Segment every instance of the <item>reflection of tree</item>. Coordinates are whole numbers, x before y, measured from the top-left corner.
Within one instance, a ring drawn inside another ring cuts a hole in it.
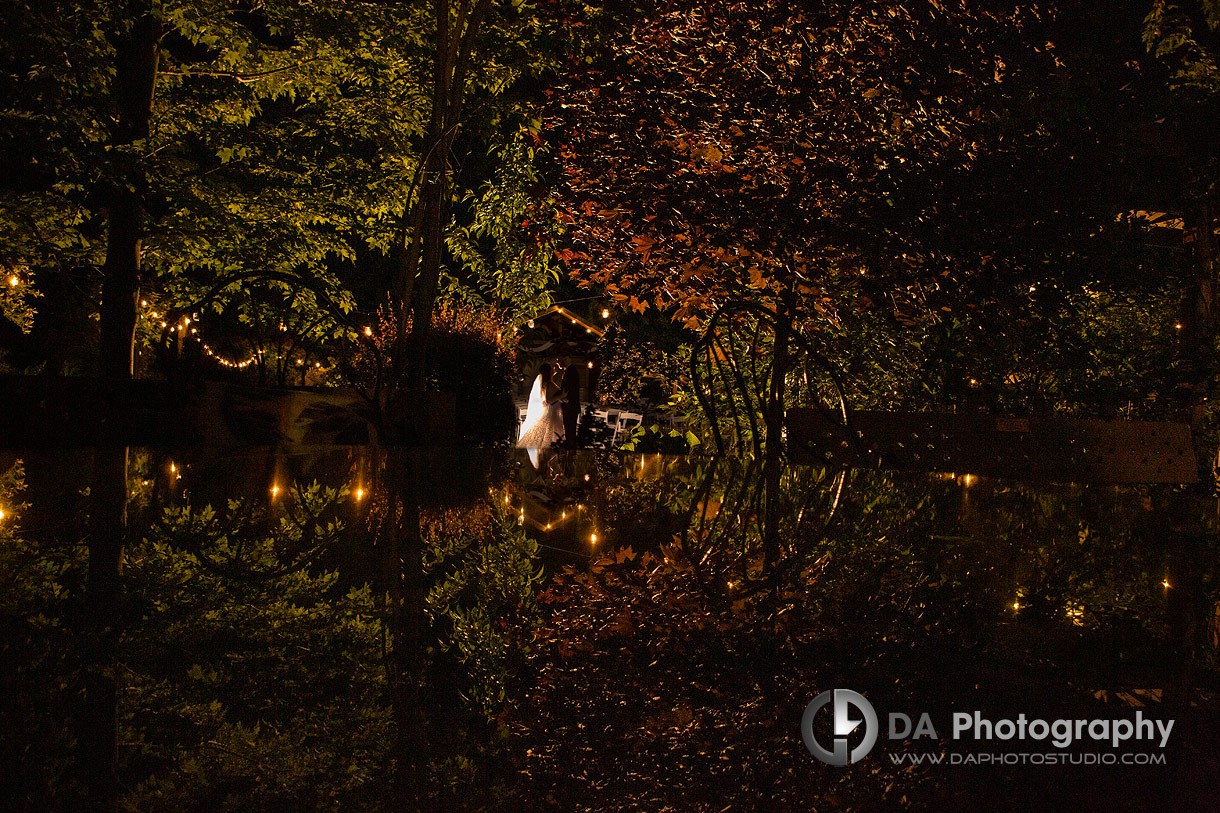
[[[0,504],[9,514],[0,525],[0,583],[6,587],[0,604],[9,634],[1,638],[7,669],[0,687],[13,690],[14,703],[0,703],[1,720],[28,749],[12,762],[30,769],[19,790],[30,807],[77,806],[85,792],[67,771],[70,739],[62,730],[77,716],[75,675],[104,665],[116,691],[109,707],[91,697],[103,735],[110,720],[114,762],[101,763],[119,804],[138,809],[375,807],[406,793],[409,808],[454,805],[495,752],[496,720],[510,701],[506,688],[532,635],[536,548],[506,516],[488,503],[487,490],[436,490],[455,465],[392,453],[291,462],[294,469],[323,475],[338,486],[299,485],[276,463],[277,490],[269,493],[256,465],[242,458],[234,469],[256,470],[243,498],[193,504],[183,495],[237,479],[215,463],[179,463],[168,491],[145,479],[150,461],[136,453],[127,492],[134,495],[117,616],[105,628],[92,615],[97,597],[77,591],[86,574],[83,544],[59,548],[28,541],[12,527],[19,504],[0,479]],[[411,516],[419,517],[415,540],[403,538]],[[410,493],[392,478],[413,473]]]
[[[1055,709],[1062,717],[1121,716],[1129,710],[1099,701],[1137,690],[1146,714],[1163,714],[1157,689],[1178,680],[1174,638],[1163,585],[1166,551],[1140,528],[1156,533],[1138,490],[1022,485],[986,481],[857,472],[842,493],[834,523],[817,522],[817,509],[829,499],[826,479],[814,470],[784,471],[786,515],[779,564],[767,580],[759,580],[761,549],[757,463],[722,460],[690,471],[681,490],[692,521],[680,545],[610,550],[588,569],[572,567],[554,579],[538,598],[547,613],[531,663],[532,680],[514,728],[516,752],[526,753],[516,801],[524,807],[551,796],[559,805],[748,808],[762,787],[775,808],[798,807],[831,791],[845,808],[950,805],[1007,807],[1003,794],[989,783],[966,785],[932,769],[903,770],[882,759],[862,764],[849,781],[812,761],[792,740],[800,709],[820,688],[848,684],[892,708],[925,708],[940,719],[962,705],[1005,717],[1030,708]],[[1151,787],[1115,776],[1090,785],[1089,798],[1128,804],[1134,799],[1157,802],[1181,786]],[[1031,803],[1049,804],[1063,788],[1027,783]],[[821,494],[813,513],[796,523],[808,487]],[[1214,574],[1195,574],[1214,594]]]

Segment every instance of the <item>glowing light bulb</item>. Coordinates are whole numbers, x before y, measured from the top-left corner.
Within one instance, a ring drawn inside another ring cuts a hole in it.
[[[280,487],[277,485],[273,485],[270,490],[272,498],[277,497],[280,491]]]
[[[609,313],[608,309],[604,309],[600,312],[603,319],[604,319],[609,317]]]
[[[592,361],[590,361],[587,363],[587,367],[590,369],[592,369],[594,365]]]
[[[1018,611],[1020,608],[1019,602],[1013,602],[1012,607],[1014,611]]]
[[[363,488],[358,488],[356,491],[355,497],[357,501],[364,499],[365,492]]]
[[[596,544],[598,540],[598,537],[596,533],[592,533],[590,538],[592,544]]]
[[[584,480],[587,481],[591,480],[590,479],[590,475],[586,474],[584,476]]]
[[[364,329],[364,335],[372,337],[373,333],[371,326],[366,326]]]
[[[12,275],[9,279],[9,285],[12,287],[18,287],[20,284],[20,280],[17,275]]]
[[[3,509],[0,509],[0,521],[3,521],[6,515]]]
[[[1167,578],[1162,583],[1163,587],[1167,589],[1171,587],[1171,585]]]

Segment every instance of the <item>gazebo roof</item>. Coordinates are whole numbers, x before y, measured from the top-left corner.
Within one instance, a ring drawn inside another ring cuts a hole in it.
[[[539,314],[533,317],[532,321],[536,323],[543,320],[552,319],[565,318],[571,321],[571,323],[582,327],[599,338],[603,336],[605,331],[590,323],[581,317],[569,310],[559,305],[555,305]]]

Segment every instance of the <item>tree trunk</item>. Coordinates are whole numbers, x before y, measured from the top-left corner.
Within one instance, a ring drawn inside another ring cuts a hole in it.
[[[427,770],[428,741],[425,716],[422,704],[426,677],[425,636],[427,629],[423,564],[423,547],[420,524],[419,479],[422,463],[418,458],[419,449],[402,449],[390,458],[388,485],[395,490],[399,513],[397,522],[389,523],[393,536],[389,560],[391,585],[391,611],[389,620],[392,644],[389,663],[396,730],[395,755],[396,768],[393,779],[394,804],[397,809],[419,809],[424,796],[422,782]]]
[[[460,0],[452,20],[450,0],[434,0],[436,35],[432,69],[432,107],[427,138],[421,160],[421,179],[413,210],[403,215],[405,244],[396,249],[398,332],[392,378],[398,387],[408,393],[421,393],[427,383],[427,350],[432,312],[438,293],[439,276],[444,253],[444,240],[449,212],[450,178],[449,156],[462,115],[466,77],[474,40],[491,0],[477,0],[472,8],[468,0]],[[413,434],[417,437],[427,436],[418,410],[397,410],[399,416],[417,420]]]
[[[140,158],[135,154],[137,143],[148,138],[158,68],[161,22],[144,8],[137,7],[132,10],[133,23],[130,30],[115,36],[115,74],[113,92],[117,113],[112,138],[113,155],[112,184],[108,197],[107,248],[103,271],[102,300],[100,315],[101,330],[98,371],[103,378],[128,379],[133,375],[134,339],[141,278],[141,260],[144,213],[143,192],[145,181]]]
[[[120,626],[122,559],[127,520],[127,474],[128,450],[124,447],[96,449],[91,487],[88,572],[85,595],[87,610],[83,643],[84,665],[83,673],[84,699],[79,728],[78,759],[91,810],[112,810],[117,802],[118,788],[115,774],[117,697],[116,655]]]

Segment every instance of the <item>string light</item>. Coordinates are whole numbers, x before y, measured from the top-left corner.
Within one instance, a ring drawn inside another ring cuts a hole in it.
[[[9,285],[12,287],[18,287],[20,284],[20,278],[16,275],[12,275],[9,279]]]
[[[603,319],[604,319],[609,317],[609,313],[608,309],[604,309],[600,312]]]
[[[364,329],[364,334],[370,337],[374,334],[373,333],[371,326],[366,326]]]
[[[204,353],[215,360],[223,366],[236,369],[243,369],[256,361],[257,357],[254,356],[241,362],[237,362],[231,361],[220,356],[208,346],[205,342],[200,342]]]
[[[355,495],[355,498],[358,502],[364,498],[365,492],[363,488],[357,488]]]
[[[1164,588],[1169,589],[1171,586],[1170,582],[1166,579],[1164,580],[1163,580],[1162,584]]]
[[[598,537],[596,533],[592,533],[590,538],[591,542],[591,544],[596,544],[598,540]]]
[[[273,484],[270,490],[273,499],[277,497],[280,490],[279,486]]]

